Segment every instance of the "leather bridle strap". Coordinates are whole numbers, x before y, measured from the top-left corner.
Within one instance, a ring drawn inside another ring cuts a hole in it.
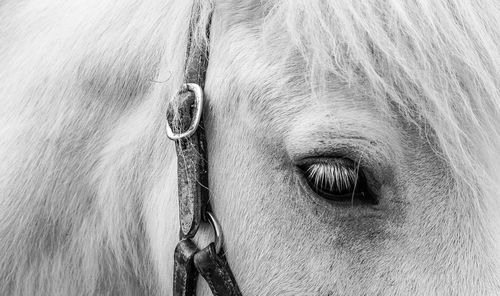
[[[178,166],[178,193],[179,201],[180,241],[175,249],[174,260],[173,296],[195,296],[198,273],[205,279],[214,295],[242,296],[238,286],[222,252],[222,232],[216,219],[210,211],[208,185],[208,174],[206,152],[206,141],[204,130],[202,114],[203,104],[203,91],[208,60],[208,51],[204,44],[194,44],[194,31],[200,17],[200,10],[196,2],[191,13],[185,71],[185,82],[170,104],[167,111],[167,134],[170,139],[175,140]],[[201,223],[210,223],[214,229],[216,240],[200,251],[192,240]],[[209,32],[210,22],[207,28],[207,37]]]

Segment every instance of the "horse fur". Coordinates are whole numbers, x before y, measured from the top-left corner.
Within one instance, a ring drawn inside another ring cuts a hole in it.
[[[207,91],[211,115],[217,119],[245,104],[261,111],[263,117],[275,105],[266,97],[279,98],[270,90],[274,85],[285,86],[300,80],[311,97],[318,98],[328,89],[331,77],[368,98],[390,119],[397,113],[430,147],[423,154],[433,154],[443,165],[450,184],[434,190],[449,194],[469,207],[469,211],[454,212],[443,207],[436,211],[453,217],[442,221],[465,221],[460,238],[451,236],[435,264],[449,271],[443,271],[441,278],[429,276],[427,292],[440,294],[439,282],[465,287],[454,294],[476,291],[478,295],[493,295],[500,290],[499,179],[500,43],[500,4],[496,1],[299,1],[201,1],[194,6],[190,1],[81,0],[54,1],[0,1],[0,160],[0,295],[170,295],[173,247],[177,238],[176,173],[173,146],[163,132],[166,103],[181,83],[191,9],[199,9],[201,16],[195,42],[208,42],[204,32],[210,10],[215,9],[211,36],[212,58],[207,78]],[[291,281],[296,270],[285,265],[267,270],[273,276],[261,280],[260,293],[267,295],[295,295],[305,285],[312,295],[334,295],[333,288],[318,288],[313,278],[304,275],[303,281]],[[258,235],[253,228],[239,236],[231,235],[237,226],[225,223],[225,229],[235,241],[227,240],[228,257],[244,293],[252,294],[258,287],[251,287],[248,271],[261,272],[258,265],[241,266],[237,263],[249,261],[253,254],[238,254],[233,248]],[[399,289],[383,286],[389,280],[383,278],[379,283],[371,283],[373,291],[425,293],[410,284]],[[263,63],[253,72],[237,76],[237,67],[251,69],[251,59],[272,60],[275,64]],[[282,103],[273,116],[284,118],[300,105],[291,100],[288,105]],[[254,249],[261,250],[261,262],[272,262],[273,258],[266,250],[273,242],[263,241]],[[420,276],[416,263],[407,263],[401,268],[409,278]],[[243,63],[233,65],[234,72],[223,61],[226,50]],[[346,295],[354,294],[356,283],[349,282],[336,286]],[[265,56],[257,57],[245,47],[257,44],[267,50]],[[249,222],[252,217],[234,217],[229,214],[222,220]],[[462,239],[471,242],[459,249],[451,242]],[[388,133],[386,144],[390,147],[399,140]],[[453,266],[453,256],[463,256],[462,265]],[[289,97],[300,97],[300,90],[291,87]],[[297,239],[297,246],[308,243],[304,237]],[[395,151],[391,159],[398,159],[404,152]],[[278,290],[282,283],[289,285],[288,291]],[[294,256],[294,252],[282,246],[284,253]],[[384,262],[379,266],[390,268],[392,262]],[[300,264],[307,267],[307,260],[301,257]],[[412,173],[424,176],[426,171]],[[228,208],[226,214],[238,209]],[[366,119],[367,128],[373,123]]]

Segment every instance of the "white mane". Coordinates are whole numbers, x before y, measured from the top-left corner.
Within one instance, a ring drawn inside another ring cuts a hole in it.
[[[153,248],[149,237],[165,237],[147,232],[156,230],[170,234],[173,228],[172,205],[165,205],[170,200],[175,201],[175,170],[172,164],[174,152],[163,131],[164,108],[171,89],[175,89],[181,82],[189,15],[192,4],[185,1],[77,1],[54,1],[3,1],[0,7],[0,99],[2,106],[0,113],[0,193],[0,295],[81,295],[105,294],[136,295],[146,290],[155,295],[165,283],[158,283],[158,270],[150,255],[166,251]],[[164,263],[168,264],[172,257],[167,254]],[[157,208],[163,209],[162,213],[152,214]]]
[[[500,4],[496,1],[417,1],[338,1],[270,1],[263,30],[269,38],[285,30],[292,41],[289,46],[297,48],[309,66],[311,82],[318,84],[325,83],[325,78],[332,74],[343,79],[346,83],[359,85],[370,96],[391,108],[396,108],[411,121],[419,123],[426,135],[437,139],[437,149],[447,160],[458,176],[473,184],[479,179],[491,177],[488,166],[492,156],[497,156],[500,140],[499,118],[500,112],[500,21]]]

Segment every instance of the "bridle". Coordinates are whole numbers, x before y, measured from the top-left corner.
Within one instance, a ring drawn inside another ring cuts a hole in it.
[[[175,96],[167,111],[167,122],[166,126],[167,136],[175,142],[178,166],[178,194],[179,202],[180,240],[176,247],[174,257],[173,296],[196,296],[196,283],[199,274],[205,279],[214,295],[241,296],[241,293],[222,250],[223,246],[223,237],[221,227],[214,215],[210,210],[208,183],[208,170],[206,154],[206,141],[202,114],[204,93],[203,91],[208,63],[208,51],[203,44],[193,45],[194,28],[200,17],[200,13],[195,4],[192,10],[189,31],[187,54],[184,73],[185,82]],[[215,240],[206,247],[200,250],[192,240],[196,234],[200,225],[207,222],[211,224],[215,234]],[[210,21],[207,27],[207,37],[210,29]]]

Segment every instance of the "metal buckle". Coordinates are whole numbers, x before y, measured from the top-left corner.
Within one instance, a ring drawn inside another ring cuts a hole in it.
[[[179,96],[182,92],[190,91],[194,93],[195,97],[194,112],[194,116],[189,127],[185,132],[179,133],[174,133],[167,118],[167,122],[166,127],[167,137],[172,140],[178,140],[187,137],[191,136],[195,132],[199,125],[202,113],[203,105],[203,91],[201,87],[197,84],[193,83],[186,83],[182,85],[180,90],[176,93],[175,97]]]

